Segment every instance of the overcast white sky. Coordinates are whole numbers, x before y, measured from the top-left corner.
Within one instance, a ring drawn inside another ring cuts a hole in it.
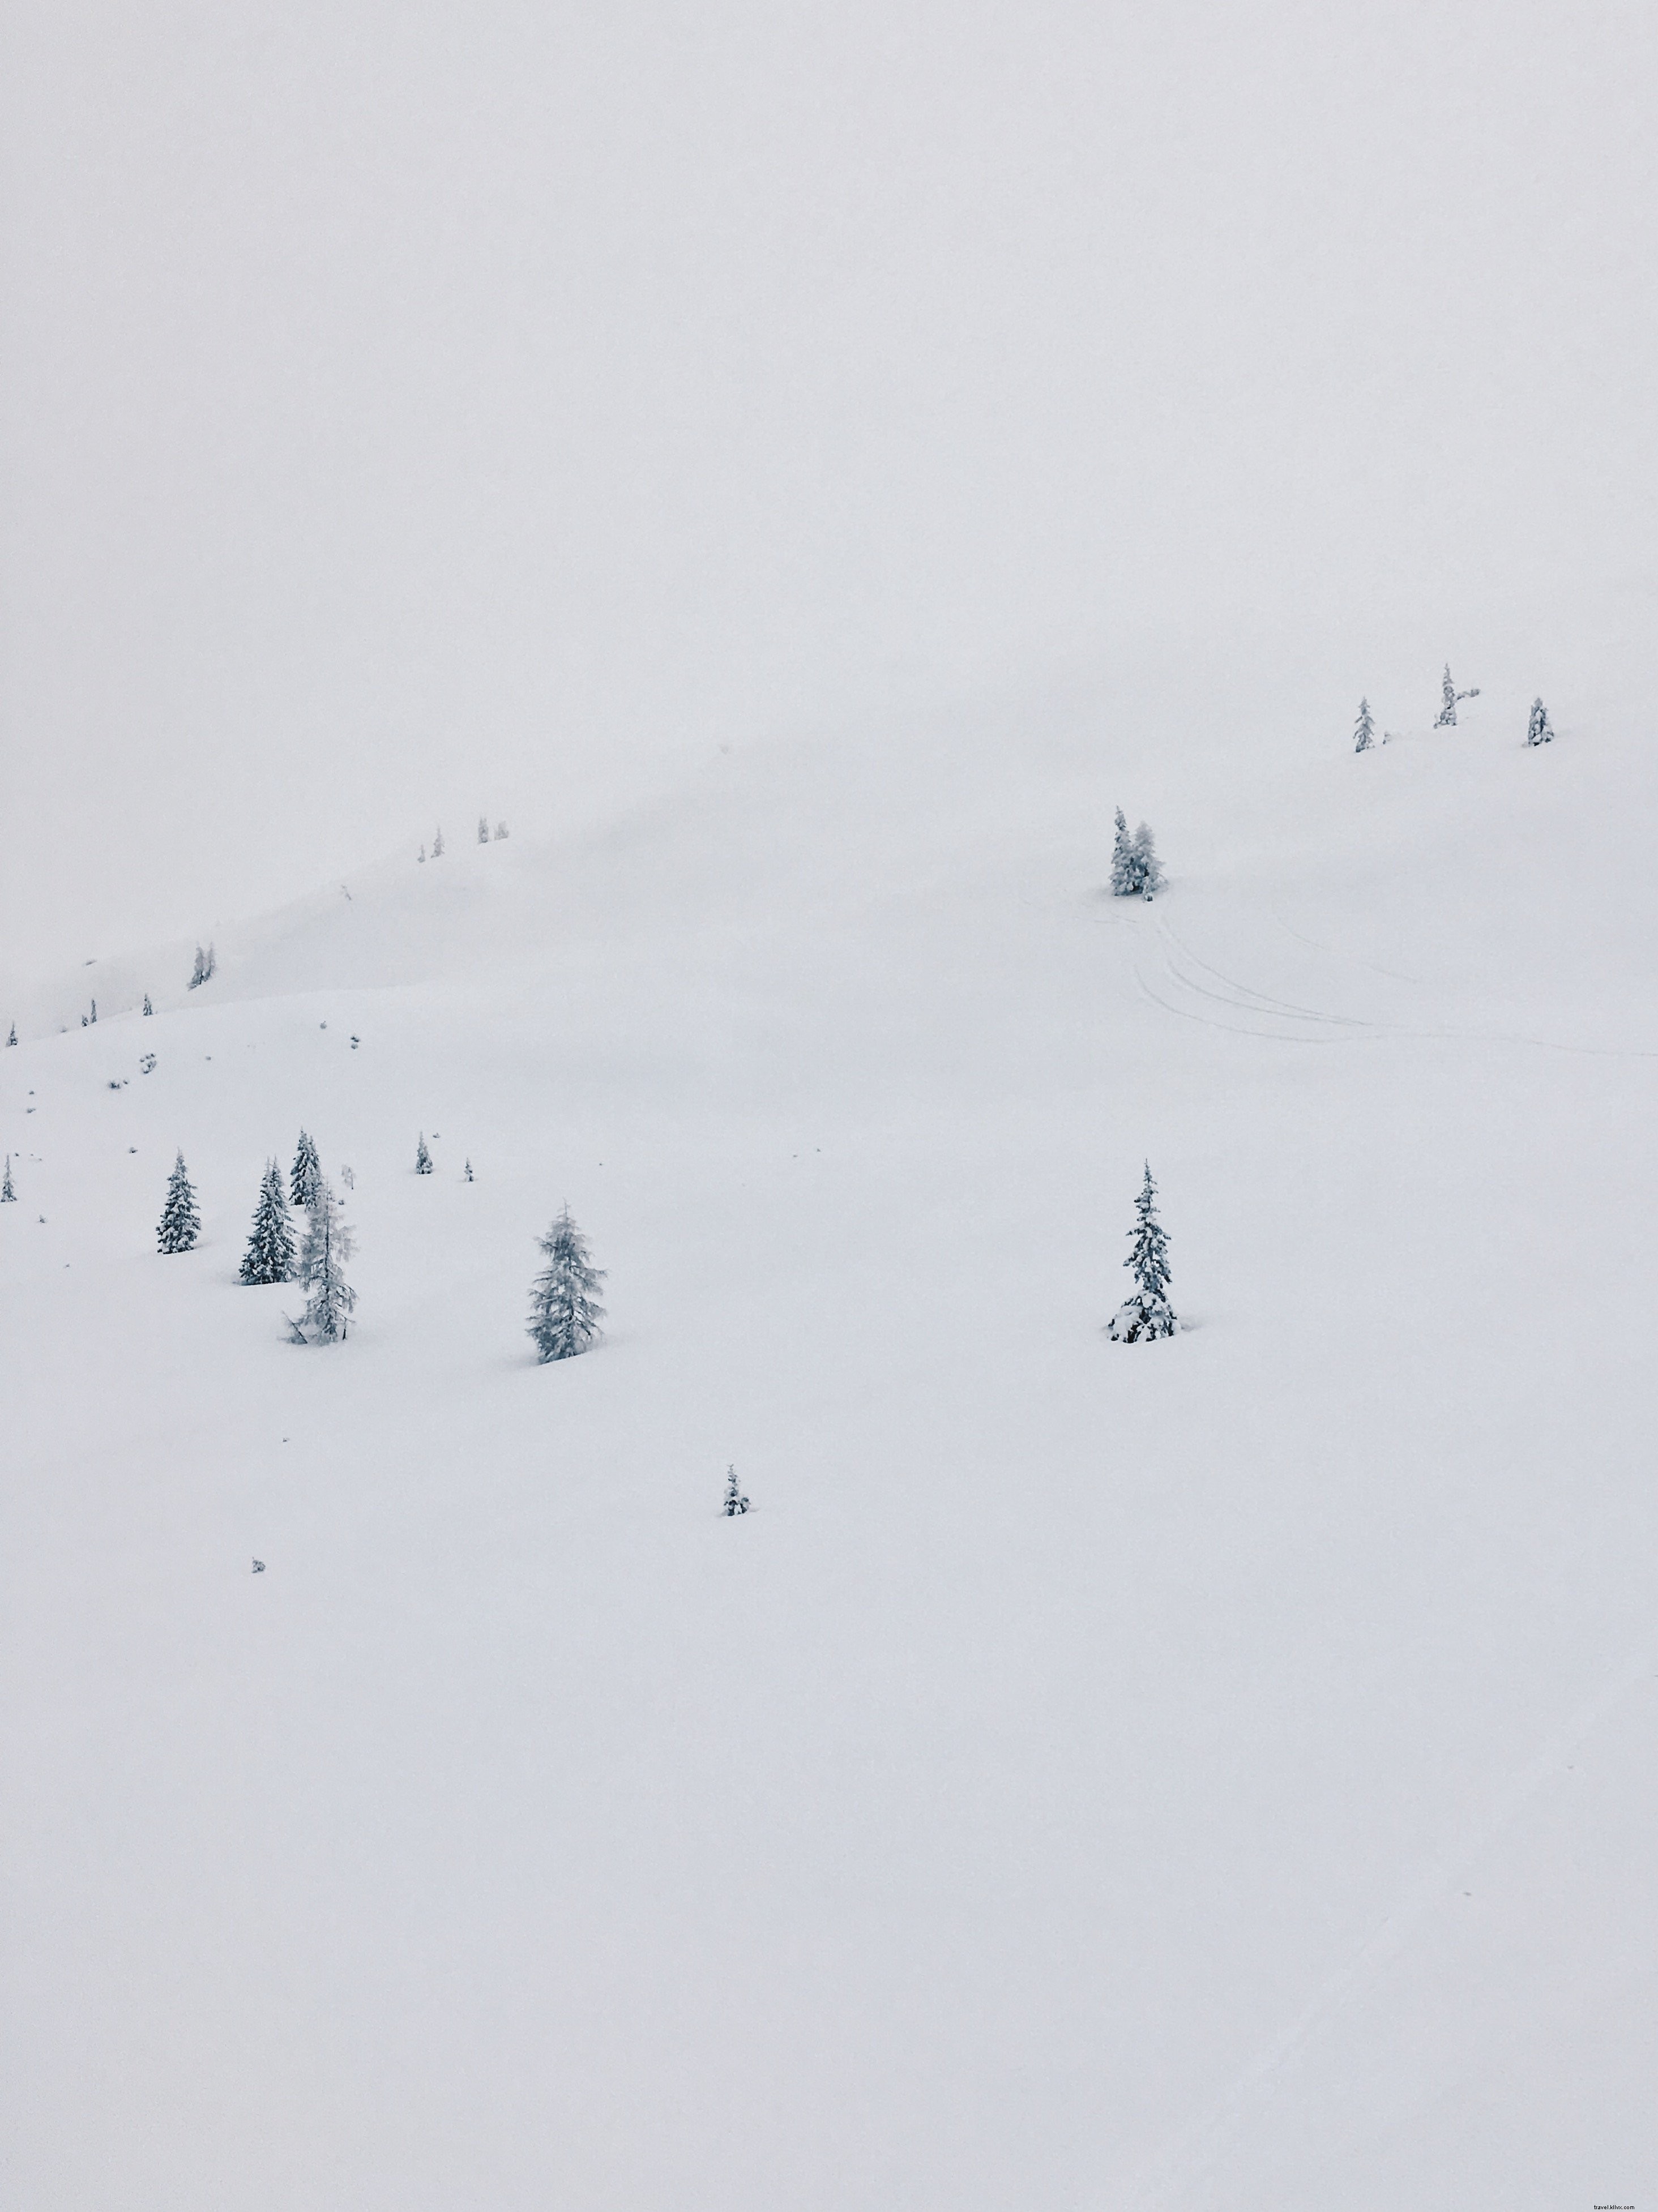
[[[1026,4],[484,0],[126,5],[17,0],[3,9],[3,686],[0,964],[39,965],[265,903],[486,805],[543,831],[728,741],[1028,695],[1170,665],[1169,743],[1178,743],[1184,669],[1238,659],[1241,727],[1268,706],[1314,734],[1410,670],[1430,687],[1443,655],[1645,713],[1654,588],[1654,11],[1638,5]]]

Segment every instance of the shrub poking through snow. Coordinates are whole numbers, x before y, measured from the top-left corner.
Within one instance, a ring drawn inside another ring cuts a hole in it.
[[[193,1190],[187,1176],[185,1161],[180,1150],[170,1176],[167,1196],[158,1230],[158,1249],[163,1255],[186,1252],[195,1247],[200,1230],[200,1218]]]
[[[1135,1202],[1137,1224],[1129,1233],[1133,1249],[1125,1263],[1133,1272],[1137,1291],[1110,1321],[1109,1334],[1114,1340],[1128,1343],[1173,1336],[1179,1324],[1166,1296],[1170,1278],[1167,1254],[1168,1237],[1157,1216],[1156,1186],[1147,1163],[1142,1188]]]
[[[1366,698],[1362,697],[1354,732],[1354,750],[1360,753],[1373,747],[1375,741],[1375,729],[1374,720]]]
[[[535,1278],[528,1328],[544,1363],[586,1352],[598,1336],[605,1310],[596,1300],[605,1274],[593,1267],[586,1243],[565,1206],[545,1237],[536,1240],[549,1265]]]
[[[1552,742],[1554,735],[1544,702],[1540,696],[1535,699],[1530,714],[1527,741],[1527,746],[1535,746]]]
[[[17,1198],[13,1183],[10,1164],[10,1155],[7,1154],[4,1159],[3,1172],[0,1174],[0,1203],[15,1203]]]
[[[422,1133],[418,1136],[414,1172],[422,1176],[430,1176],[434,1171],[433,1161]]]
[[[261,1186],[246,1250],[240,1268],[240,1280],[246,1285],[268,1285],[289,1281],[295,1273],[295,1252],[293,1226],[279,1170],[274,1159],[268,1162]]]
[[[728,1466],[726,1493],[722,1509],[725,1517],[732,1517],[751,1510],[750,1499],[741,1493],[735,1472],[734,1465]]]
[[[287,1323],[297,1341],[332,1343],[344,1340],[356,1295],[344,1279],[343,1267],[355,1254],[355,1237],[343,1218],[343,1200],[337,1197],[325,1179],[319,1176],[308,1211],[300,1265],[300,1278],[308,1293],[301,1321]]]
[[[295,1209],[302,1211],[309,1207],[316,1188],[321,1181],[320,1160],[315,1140],[302,1127],[300,1133],[289,1182],[289,1200]]]

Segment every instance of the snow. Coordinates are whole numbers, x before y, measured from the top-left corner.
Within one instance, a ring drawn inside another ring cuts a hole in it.
[[[976,729],[951,747],[799,746],[714,757],[695,784],[596,833],[403,854],[217,938],[218,974],[187,993],[188,949],[99,962],[99,1025],[60,1034],[90,987],[78,965],[18,1001],[19,1048],[0,1052],[0,1130],[21,1201],[0,1212],[9,2118],[10,2196],[35,2208],[736,2212],[1116,2206],[1233,2212],[1644,2203],[1658,2180],[1652,1831],[1658,1804],[1650,1372],[1655,768],[1643,731],[1559,723],[1557,744],[1528,751],[1520,684],[1363,755],[1286,735],[1272,773],[1148,735],[1037,745]],[[357,1315],[343,1346],[295,1348],[280,1320],[295,1291],[235,1279],[266,1156],[288,1164],[301,1124],[354,1179]],[[524,1330],[537,1236],[567,1201],[607,1273],[608,1335],[591,1355],[542,1367]],[[1105,1339],[1145,1158],[1170,1238],[1179,1337],[1127,1348]],[[1154,821],[1170,888],[1153,906],[1104,891],[1114,807]],[[203,1209],[201,1247],[161,1259],[154,1226],[180,1146]],[[754,1510],[721,1515],[729,1464]]]

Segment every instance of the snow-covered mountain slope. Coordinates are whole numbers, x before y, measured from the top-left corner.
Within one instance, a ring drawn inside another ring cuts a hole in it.
[[[527,837],[386,865],[222,939],[214,981],[187,994],[188,951],[100,963],[100,1023],[78,1027],[79,969],[39,994],[0,1061],[0,1131],[21,1202],[2,1208],[9,2191],[33,2209],[753,2212],[1088,2206],[1372,2212],[1643,2202],[1658,2183],[1658,1942],[1648,1867],[1658,1798],[1649,1382],[1654,1302],[1655,769],[1635,735],[1571,731],[1535,753],[1486,701],[1459,727],[1254,775],[1147,743],[720,757],[698,788],[577,848]],[[337,1349],[288,1343],[293,1290],[242,1288],[235,1273],[266,1156],[288,1163],[301,1124],[354,1178],[358,1324]],[[537,1236],[567,1200],[608,1270],[609,1337],[592,1357],[538,1368],[523,1328]],[[1160,1180],[1185,1334],[1146,1347],[1106,1342],[1143,1160]],[[1102,894],[1114,804],[1153,820],[1172,885],[1151,907]],[[197,1252],[158,1257],[154,1224],[181,1146],[206,1217]],[[719,1517],[728,1462],[756,1510]]]

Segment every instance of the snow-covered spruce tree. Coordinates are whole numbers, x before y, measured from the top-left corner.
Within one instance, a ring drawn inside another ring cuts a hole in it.
[[[1164,878],[1156,854],[1153,835],[1148,824],[1143,822],[1137,827],[1133,843],[1133,851],[1139,878],[1140,896],[1150,902],[1164,887]]]
[[[13,1183],[10,1164],[10,1155],[7,1154],[4,1158],[3,1172],[0,1172],[0,1203],[15,1203],[16,1195]]]
[[[1138,896],[1141,887],[1139,858],[1122,811],[1118,807],[1114,817],[1114,838],[1108,885],[1113,894],[1119,896]]]
[[[502,841],[507,838],[508,833],[507,826],[504,820],[497,823],[494,834],[495,841]]]
[[[295,1273],[295,1256],[294,1231],[279,1170],[274,1159],[268,1162],[261,1186],[246,1250],[240,1267],[240,1280],[247,1285],[288,1282]]]
[[[433,858],[442,856],[445,848],[440,826],[435,832],[431,849]]]
[[[1132,1268],[1137,1290],[1112,1319],[1108,1333],[1114,1340],[1128,1343],[1173,1336],[1179,1324],[1166,1296],[1170,1278],[1167,1254],[1168,1237],[1156,1215],[1156,1186],[1147,1163],[1142,1189],[1135,1202],[1137,1224],[1129,1233],[1133,1248],[1125,1265]]]
[[[418,1136],[417,1149],[415,1162],[415,1173],[422,1176],[429,1176],[434,1172],[433,1161],[422,1133]]]
[[[421,863],[424,863],[427,858],[426,848],[422,843],[416,860]]]
[[[1456,707],[1457,695],[1448,662],[1444,668],[1442,688],[1442,708],[1436,720],[1434,727],[1454,726],[1457,724]]]
[[[143,998],[142,1012],[144,1017],[152,1017],[154,1011],[149,994],[146,993]]]
[[[726,1487],[722,1512],[726,1518],[746,1513],[750,1510],[750,1503],[746,1495],[741,1495],[733,1465],[728,1466]]]
[[[1354,751],[1358,752],[1371,749],[1375,742],[1373,717],[1366,697],[1362,697],[1354,732]]]
[[[481,845],[489,842],[489,831],[487,817],[481,814],[477,824],[477,841]]]
[[[14,1047],[17,1045],[18,1041],[14,1021],[10,1025],[6,1042],[7,1047]]]
[[[195,1246],[200,1230],[200,1218],[193,1190],[187,1176],[185,1161],[180,1150],[170,1176],[167,1196],[158,1230],[158,1249],[163,1255],[186,1252]]]
[[[289,1200],[296,1210],[307,1209],[321,1178],[319,1156],[315,1141],[302,1127],[300,1133],[289,1182]]]
[[[1544,702],[1540,696],[1535,699],[1530,714],[1527,741],[1527,746],[1535,746],[1552,742],[1554,735]]]
[[[465,1162],[464,1173],[464,1181],[471,1185],[474,1181],[474,1176],[470,1158]]]
[[[216,963],[215,951],[210,943],[205,949],[198,944],[196,949],[194,963],[188,988],[193,989],[200,987],[211,978],[216,971]]]
[[[337,1197],[325,1178],[319,1175],[309,1207],[300,1262],[300,1276],[308,1295],[300,1323],[288,1322],[301,1340],[327,1344],[344,1340],[356,1300],[355,1292],[344,1279],[343,1266],[355,1255],[355,1236],[343,1218],[343,1200]]]
[[[597,1293],[605,1274],[592,1267],[586,1241],[573,1220],[567,1204],[546,1236],[536,1241],[550,1263],[535,1279],[531,1290],[532,1304],[528,1328],[544,1363],[584,1353],[596,1340],[606,1310],[597,1303]]]

